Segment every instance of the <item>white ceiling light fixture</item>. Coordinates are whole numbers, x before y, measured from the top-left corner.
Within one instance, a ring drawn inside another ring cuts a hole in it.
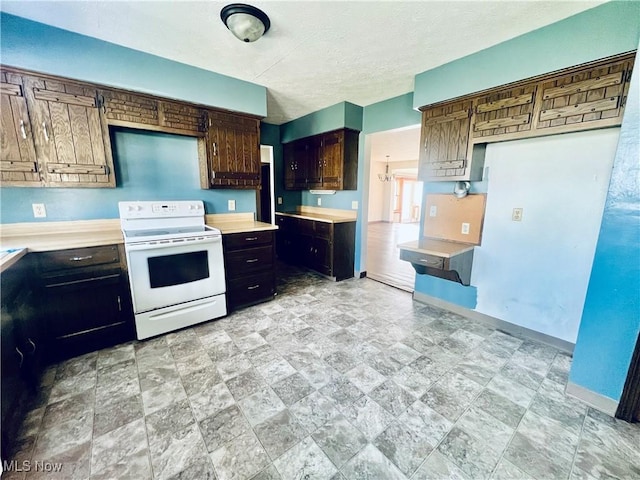
[[[378,177],[381,182],[389,182],[393,180],[394,179],[394,175],[389,173],[389,155],[386,155],[386,162],[385,173],[380,173],[379,172]]]
[[[268,17],[264,12],[257,8],[246,4],[234,3],[223,7],[220,13],[221,19],[228,29],[239,39],[244,42],[253,42],[259,39],[265,33],[270,29],[270,21]]]

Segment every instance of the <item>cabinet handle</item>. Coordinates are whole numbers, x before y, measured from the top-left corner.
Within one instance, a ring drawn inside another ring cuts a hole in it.
[[[29,338],[27,339],[28,343],[32,346],[32,351],[30,353],[32,356],[35,353],[36,349],[36,345],[31,338]]]
[[[248,241],[254,241],[258,239],[258,237],[246,237],[245,240]]]
[[[247,287],[248,290],[253,290],[259,288],[260,285],[258,284],[255,285]]]
[[[213,148],[213,155],[216,156],[218,155],[217,148],[217,142],[213,142],[212,146]]]
[[[22,138],[25,139],[27,138],[24,121],[22,120],[20,120],[20,129]]]
[[[49,137],[46,125],[46,122],[43,122],[42,126],[43,130],[44,137],[47,143],[49,142]]]
[[[252,259],[250,259],[246,260],[246,263],[254,263],[258,261],[258,259],[256,258]]]
[[[18,354],[20,357],[19,368],[21,368],[23,364],[24,359],[24,355],[23,354],[17,346],[15,349]]]
[[[93,258],[92,255],[88,255],[86,256],[74,257],[70,257],[69,260],[74,262],[88,260]]]
[[[118,294],[117,298],[118,308],[118,309],[121,313],[122,309],[121,298]]]

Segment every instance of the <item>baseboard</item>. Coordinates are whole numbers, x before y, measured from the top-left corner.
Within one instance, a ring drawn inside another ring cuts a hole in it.
[[[598,393],[594,392],[572,382],[568,382],[565,390],[566,394],[575,397],[588,405],[610,416],[614,417],[617,410],[619,402]]]
[[[496,318],[446,301],[435,297],[418,292],[414,292],[413,299],[419,302],[429,304],[448,310],[470,319],[481,322],[491,327],[505,332],[516,337],[533,340],[539,342],[544,343],[569,354],[573,354],[575,346],[573,343],[502,320]]]

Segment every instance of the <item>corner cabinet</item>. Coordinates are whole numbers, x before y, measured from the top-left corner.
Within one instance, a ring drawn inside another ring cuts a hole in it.
[[[359,131],[347,129],[341,129],[333,131],[299,139],[284,145],[284,187],[288,190],[322,189],[327,190],[357,190],[358,151]]]
[[[3,68],[0,88],[2,100],[2,124],[1,129],[2,147],[0,173],[4,185],[15,186],[83,187],[115,187],[113,161],[107,123],[100,105],[96,88],[90,85],[46,76],[35,76]]]
[[[276,213],[276,222],[279,228],[277,234],[276,250],[279,258],[288,263],[304,266],[314,270],[337,281],[343,280],[354,276],[355,245],[355,221],[337,222],[320,221],[280,214]]]
[[[259,189],[261,184],[260,135],[260,119],[253,117],[214,111],[207,111],[207,131],[203,142],[200,146],[200,162],[201,188]]]

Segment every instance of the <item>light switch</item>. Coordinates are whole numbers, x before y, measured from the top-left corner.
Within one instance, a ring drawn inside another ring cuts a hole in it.
[[[231,211],[235,211],[236,209],[236,201],[231,199],[229,199],[228,202],[228,210]]]
[[[432,217],[436,217],[437,213],[437,206],[433,205],[431,205],[429,211],[429,216]]]
[[[278,205],[282,205],[283,203],[283,198],[281,197],[277,197],[277,201]]]
[[[351,207],[353,210],[357,210],[358,208],[358,201],[355,200],[351,202]]]
[[[462,223],[461,232],[462,234],[467,235],[469,234],[470,226],[470,224],[468,223]]]
[[[320,206],[321,206],[322,202],[321,203],[321,198],[318,198],[317,201],[317,205]]]

